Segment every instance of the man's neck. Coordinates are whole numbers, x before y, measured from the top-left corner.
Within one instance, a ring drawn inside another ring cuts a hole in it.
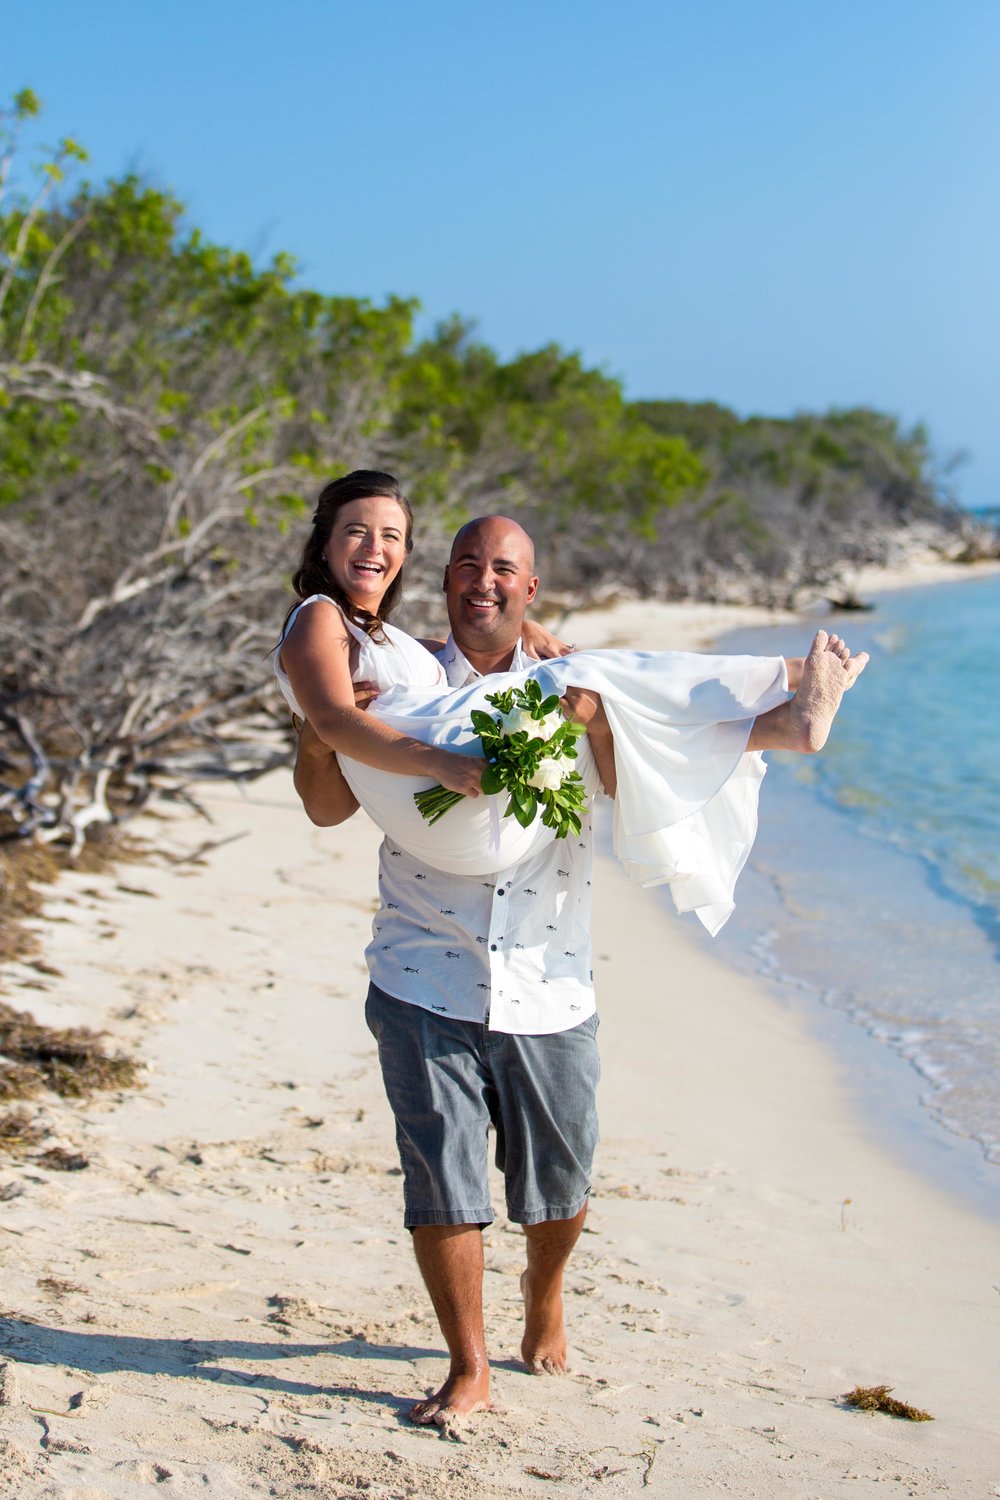
[[[516,642],[502,652],[490,651],[479,651],[469,648],[456,638],[456,644],[472,668],[483,676],[510,670],[517,646]]]

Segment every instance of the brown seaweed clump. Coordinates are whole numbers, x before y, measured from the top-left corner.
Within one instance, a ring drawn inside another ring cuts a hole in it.
[[[48,1134],[47,1127],[32,1120],[27,1110],[23,1109],[10,1110],[0,1117],[0,1151],[4,1151],[11,1155],[16,1155],[40,1143]]]
[[[8,962],[26,957],[38,949],[38,938],[26,925],[26,920],[38,917],[42,911],[44,896],[37,886],[49,884],[56,879],[60,868],[58,858],[50,848],[25,842],[12,846],[0,843],[0,962]]]
[[[38,1164],[51,1170],[66,1171],[77,1171],[87,1168],[90,1164],[89,1159],[84,1155],[59,1146],[54,1146],[45,1151],[37,1158]]]
[[[864,1387],[859,1385],[843,1395],[842,1400],[848,1405],[857,1409],[869,1412],[881,1411],[892,1416],[918,1422],[934,1420],[933,1416],[926,1411],[891,1397],[890,1393],[893,1388],[886,1385]]]
[[[136,1086],[138,1079],[138,1064],[124,1054],[109,1055],[104,1049],[101,1035],[86,1028],[55,1028],[42,1025],[30,1014],[0,1002],[0,1101],[31,1096],[46,1086],[66,1098],[83,1098],[95,1091]]]

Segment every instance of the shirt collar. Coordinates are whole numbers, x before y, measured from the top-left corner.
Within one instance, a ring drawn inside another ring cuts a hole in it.
[[[473,667],[450,634],[439,658],[445,672],[449,686],[453,688],[463,687],[481,678],[483,674]],[[520,638],[514,649],[510,670],[515,671],[528,670],[534,663],[534,659],[525,654]]]

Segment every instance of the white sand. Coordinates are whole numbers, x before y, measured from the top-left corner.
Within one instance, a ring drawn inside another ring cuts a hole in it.
[[[124,865],[115,877],[65,877],[49,905],[43,952],[59,976],[20,966],[6,973],[8,998],[46,1020],[100,1025],[150,1065],[145,1090],[81,1107],[46,1098],[37,1110],[92,1165],[70,1174],[26,1162],[0,1164],[0,1189],[22,1190],[0,1204],[1,1306],[0,1496],[78,1499],[143,1495],[448,1497],[562,1494],[768,1497],[1000,1496],[1000,1411],[997,1399],[997,1231],[883,1153],[853,1109],[847,1082],[793,1010],[717,961],[706,940],[607,865],[599,869],[595,945],[603,1022],[602,1140],[591,1219],[567,1278],[573,1374],[554,1381],[517,1368],[521,1235],[499,1219],[487,1236],[486,1298],[496,1405],[457,1443],[406,1423],[406,1407],[443,1378],[443,1349],[400,1224],[400,1181],[372,1043],[363,1024],[364,948],[374,901],[376,832],[359,817],[340,830],[313,830],[299,810],[286,772],[250,788],[210,787],[211,827],[187,814],[144,822],[143,833],[174,859],[206,840],[226,840],[201,862]],[[887,1383],[938,1420],[916,1425],[847,1411],[837,1398],[856,1383]],[[652,606],[648,644],[686,645],[679,623]]]

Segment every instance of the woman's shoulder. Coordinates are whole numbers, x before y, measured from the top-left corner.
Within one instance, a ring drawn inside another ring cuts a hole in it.
[[[282,631],[281,644],[285,643],[294,626],[309,606],[321,602],[331,607],[327,610],[310,612],[311,621],[322,622],[323,627],[328,628],[332,625],[338,634],[350,632],[350,623],[337,601],[327,594],[316,593],[299,602],[291,611],[288,616]]]

